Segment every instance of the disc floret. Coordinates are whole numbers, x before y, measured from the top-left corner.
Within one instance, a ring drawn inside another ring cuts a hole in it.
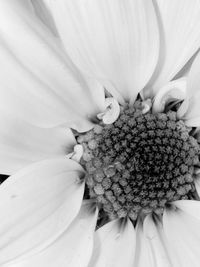
[[[183,199],[187,199],[194,190],[194,186],[193,173],[195,164],[199,162],[199,147],[198,143],[194,137],[190,135],[190,129],[186,126],[182,120],[178,120],[174,111],[170,111],[163,113],[152,114],[151,110],[144,114],[142,102],[137,100],[133,106],[128,105],[121,108],[120,116],[113,124],[105,125],[101,123],[97,125],[90,131],[78,137],[78,142],[82,144],[84,151],[80,164],[86,169],[86,183],[89,189],[90,198],[95,198],[98,204],[110,219],[125,217],[127,216],[133,220],[137,218],[138,214],[147,214],[153,212],[161,214],[166,204],[172,201]]]

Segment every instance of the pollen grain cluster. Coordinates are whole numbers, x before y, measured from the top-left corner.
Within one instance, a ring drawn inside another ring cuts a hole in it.
[[[119,118],[112,124],[108,125],[98,124],[90,131],[84,134],[79,135],[78,142],[83,145],[84,151],[80,164],[86,169],[86,183],[89,190],[90,198],[95,198],[102,210],[107,214],[110,219],[125,217],[127,216],[133,220],[137,218],[138,214],[147,214],[153,212],[160,214],[167,203],[176,200],[187,199],[189,194],[194,191],[194,186],[193,175],[194,165],[198,163],[199,150],[199,146],[196,140],[189,134],[189,130],[185,125],[182,120],[177,120],[175,112],[171,111],[164,113],[153,114],[150,112],[143,114],[142,109],[142,103],[137,100],[133,106],[128,105],[122,108]]]

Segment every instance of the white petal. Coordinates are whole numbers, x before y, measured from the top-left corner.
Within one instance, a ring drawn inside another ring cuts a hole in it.
[[[163,112],[166,105],[168,103],[173,100],[182,100],[186,98],[186,78],[182,78],[168,83],[164,86],[156,93],[153,105],[153,112],[157,113],[159,112]]]
[[[114,87],[126,100],[134,100],[138,93],[147,83],[153,72],[157,61],[159,49],[159,37],[157,23],[152,1],[140,0],[129,0],[125,1],[117,0],[71,0],[67,1],[63,0],[54,1],[50,0],[45,0],[53,13],[58,30],[63,41],[67,52],[78,67],[87,74],[98,78],[105,85],[107,90]]]
[[[88,267],[122,267],[120,266],[132,267],[133,265],[135,250],[135,233],[134,228],[129,218],[125,223],[120,220],[116,220],[108,223],[104,226],[99,229],[95,234],[95,240],[93,254],[92,258]]]
[[[0,187],[0,252],[0,265],[21,256],[31,254],[41,250],[53,243],[61,236],[78,213],[82,200],[84,188],[84,183],[79,181],[79,177],[84,173],[80,165],[74,161],[62,158],[48,160],[33,164],[7,179]]]
[[[180,200],[178,201],[174,201],[173,203],[175,206],[189,215],[196,218],[196,219],[200,220],[200,203],[199,201],[191,200]]]
[[[143,231],[143,224],[140,222],[138,222],[136,228],[136,246],[135,257],[135,261],[133,266],[136,267],[142,267],[146,266],[150,267],[154,267],[155,266],[151,266],[151,261],[150,263],[149,256],[148,245],[144,236]]]
[[[200,220],[195,218],[181,210],[177,209],[178,210],[166,210],[163,216],[163,227],[167,242],[167,246],[170,253],[170,258],[174,267],[189,267],[187,266],[199,267],[200,257],[199,249],[200,245],[200,234],[199,230],[200,226]],[[191,202],[191,209],[193,205]]]
[[[162,226],[160,222],[154,218],[151,218],[153,217],[149,215],[145,218],[143,228],[142,230],[141,223],[137,227],[137,244],[136,242],[137,249],[136,253],[138,252],[136,259],[135,266],[140,267],[148,266],[151,267],[172,267],[169,257],[168,253],[165,247],[165,239],[164,239]]]
[[[100,111],[98,107],[99,98],[101,99],[102,94],[97,92],[96,95],[90,93],[91,90],[81,75],[65,54],[61,45],[57,39],[37,17],[31,8],[26,7],[30,1],[17,0],[13,2],[12,0],[2,0],[0,3],[0,62],[3,62],[0,69],[0,85],[1,89],[0,96],[0,104],[1,108],[15,114],[22,119],[43,127],[52,127],[59,124],[64,123],[71,126],[76,127],[78,122],[80,128],[87,127],[91,128],[88,118]]]
[[[83,155],[84,149],[82,145],[78,144],[74,146],[73,151],[74,152],[72,152],[68,154],[67,153],[67,158],[74,160],[79,163],[81,158]]]
[[[200,4],[199,0],[166,0],[156,0],[156,7],[161,31],[160,60],[155,73],[154,78],[152,81],[154,89],[154,96],[156,91],[166,83],[172,79],[184,66],[187,62],[194,54],[200,46]]]
[[[50,12],[46,6],[43,0],[31,0],[31,2],[34,8],[37,15],[46,26],[51,30],[54,35],[58,37],[58,33],[52,16]]]
[[[17,118],[10,116],[2,111],[0,111],[0,173],[9,174],[9,176],[21,168],[26,166],[34,162],[39,161],[44,159],[53,158],[57,156],[63,156],[72,151],[73,147],[76,143],[76,141],[70,129],[61,128],[61,127],[47,129],[38,127],[30,124]]]
[[[188,118],[187,117],[185,118],[181,118],[185,120],[185,124],[189,127],[199,127],[200,125],[200,116],[198,115],[199,116],[195,116],[195,118],[186,119]],[[196,104],[194,102],[190,102],[191,103],[188,105],[193,106],[196,108]],[[199,109],[200,108],[196,109],[196,113],[199,113]],[[200,100],[199,96],[198,99]]]
[[[48,247],[40,253],[21,261],[16,261],[10,264],[6,265],[12,267],[58,267],[87,267],[92,253],[93,241],[93,237],[96,223],[97,219],[97,211],[92,207],[90,203],[86,204],[84,203],[76,219],[72,222],[70,226],[52,245]]]
[[[200,126],[200,110],[199,106],[200,100],[200,90],[199,86],[200,82],[200,54],[198,54],[193,63],[190,70],[187,81],[187,96],[186,101],[181,105],[185,105],[184,109],[180,110],[180,114],[183,118],[188,126]]]
[[[163,233],[162,225],[161,224],[158,220],[156,222],[151,216],[147,216],[144,222],[144,234],[149,246],[149,254],[151,255],[152,265],[154,267],[161,267],[159,266],[166,267],[170,267],[171,265],[168,253],[165,247]]]
[[[143,106],[142,113],[145,114],[150,111],[150,110],[152,107],[152,100],[149,98],[145,100],[142,102],[142,108]]]
[[[111,97],[105,99],[105,110],[104,112],[97,115],[98,118],[102,120],[104,124],[111,124],[115,122],[119,116],[120,112],[120,106],[115,98]]]
[[[197,192],[200,198],[200,177],[199,177],[195,179],[195,185]]]

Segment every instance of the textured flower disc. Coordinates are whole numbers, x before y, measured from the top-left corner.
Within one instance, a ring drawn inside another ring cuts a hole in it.
[[[79,135],[78,142],[83,145],[84,151],[80,164],[86,169],[86,183],[89,189],[90,198],[95,198],[100,207],[110,219],[119,218],[128,216],[130,219],[135,220],[139,214],[147,214],[153,212],[161,215],[166,204],[175,200],[188,199],[190,194],[195,191],[193,176],[194,166],[199,162],[199,146],[197,141],[194,137],[190,135],[190,128],[186,127],[183,121],[176,118],[176,112],[170,111],[164,113],[152,114],[150,109],[149,113],[143,114],[143,107],[141,101],[136,101],[132,107],[128,105],[121,108],[121,112],[119,117],[113,124],[105,125],[101,124],[97,125],[90,131],[84,134]]]

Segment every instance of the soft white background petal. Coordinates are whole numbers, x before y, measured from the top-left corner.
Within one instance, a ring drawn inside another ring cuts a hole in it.
[[[46,26],[52,31],[54,35],[58,37],[58,33],[52,16],[50,12],[46,6],[43,0],[31,0],[31,2],[34,8],[37,15]]]
[[[73,146],[77,143],[73,135],[71,130],[63,127],[49,128],[41,128],[33,125],[14,117],[10,116],[6,114],[0,109],[0,174],[12,174],[21,168],[36,161],[51,158],[58,156],[63,156],[72,151],[73,151]]]
[[[183,118],[188,126],[200,126],[200,54],[199,52],[193,63],[189,72],[187,80],[187,97],[185,103],[182,104],[183,107],[181,108],[179,112],[180,114]]]
[[[80,69],[89,75],[96,77],[113,93],[113,87],[127,100],[134,100],[137,94],[145,85],[153,73],[157,61],[159,49],[159,37],[157,23],[152,1],[140,0],[129,0],[125,1],[117,0],[71,0],[67,1],[63,0],[54,1],[50,0],[45,1],[50,8],[54,16],[57,27],[67,52]]]
[[[200,234],[199,230],[200,226],[200,207],[199,209],[200,202],[186,201],[181,201],[179,205],[178,202],[174,204],[178,207],[176,210],[166,210],[163,217],[163,227],[167,242],[167,246],[170,253],[170,258],[172,262],[174,267],[189,267],[187,266],[199,267],[200,257],[199,249],[200,239]]]
[[[23,261],[17,261],[13,263],[4,266],[15,267],[72,267],[87,267],[92,253],[93,243],[93,237],[95,229],[97,218],[97,211],[94,207],[94,203],[92,204],[87,202],[83,204],[79,213],[75,220],[71,223],[70,227],[64,232],[60,238],[56,240],[53,244],[41,252]]]
[[[153,216],[148,215],[145,219],[143,223],[143,228],[140,222],[136,228],[137,230],[137,239],[136,248],[137,246],[136,254],[137,254],[135,263],[134,267],[142,267],[146,266],[151,267],[172,267],[169,256],[164,243],[165,243],[165,238],[164,240],[162,225],[159,221],[154,218],[151,217]]]
[[[24,253],[31,254],[44,248],[55,242],[66,230],[69,225],[78,213],[81,205],[84,189],[84,183],[79,181],[84,172],[81,166],[72,160],[61,158],[48,160],[33,164],[7,179],[0,187],[0,252],[0,265],[23,255]]]
[[[116,220],[108,223],[99,229],[95,234],[95,238],[93,254],[90,263],[88,267],[122,267],[120,266],[132,267],[133,265],[135,250],[135,231],[133,225],[129,219],[126,221]]]
[[[1,89],[0,96],[0,106],[4,109],[14,114],[27,121],[43,127],[49,127],[64,123],[72,125],[80,124],[80,128],[84,126],[83,124],[88,122],[88,117],[92,116],[99,111],[99,103],[103,94],[99,89],[94,96],[91,92],[91,88],[88,87],[87,82],[81,75],[64,52],[61,45],[58,40],[39,19],[35,14],[29,0],[25,1],[19,0],[14,1],[10,0],[2,0],[0,3],[0,61],[3,62],[0,71],[0,85]]]
[[[156,0],[155,5],[157,12],[158,20],[160,28],[160,36],[161,40],[160,47],[160,57],[157,69],[152,80],[151,84],[153,87],[154,95],[157,90],[167,82],[171,80],[181,69],[193,55],[197,51],[200,46],[200,4],[199,0],[160,0]],[[147,93],[151,92],[147,88]]]

